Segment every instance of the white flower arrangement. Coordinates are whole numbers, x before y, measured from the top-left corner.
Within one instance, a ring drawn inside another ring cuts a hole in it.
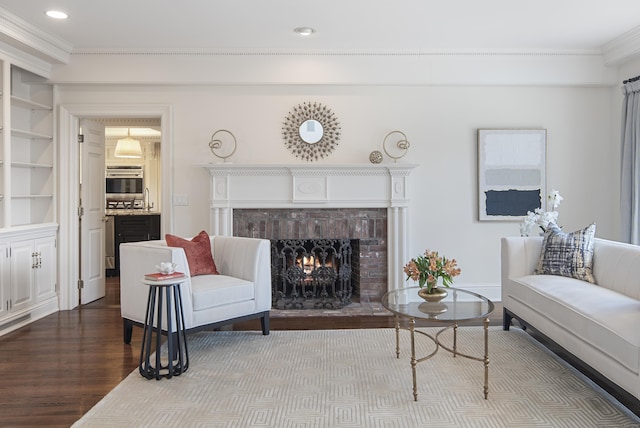
[[[558,216],[559,214],[557,210],[563,198],[558,191],[554,189],[547,197],[547,204],[550,210],[548,211],[544,211],[540,208],[535,209],[533,212],[529,211],[520,226],[520,232],[521,236],[529,236],[534,226],[538,225],[544,232],[549,225],[550,224],[557,224]]]

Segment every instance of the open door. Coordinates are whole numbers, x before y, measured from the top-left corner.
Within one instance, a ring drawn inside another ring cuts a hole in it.
[[[105,296],[105,268],[104,264],[105,234],[105,180],[104,176],[105,166],[105,140],[104,125],[84,118],[80,122],[80,134],[84,137],[81,144],[80,187],[80,242],[79,255],[80,277],[79,303],[84,304],[92,302]]]

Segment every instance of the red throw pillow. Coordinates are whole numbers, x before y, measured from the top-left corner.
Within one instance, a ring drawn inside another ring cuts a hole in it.
[[[189,267],[191,276],[210,274],[219,274],[212,256],[210,240],[209,235],[204,231],[202,231],[190,241],[170,234],[166,234],[165,238],[168,246],[173,247],[179,247],[184,249]]]

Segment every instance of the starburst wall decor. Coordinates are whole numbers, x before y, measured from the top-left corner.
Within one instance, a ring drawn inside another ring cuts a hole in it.
[[[341,128],[338,120],[334,113],[325,105],[315,102],[306,102],[295,107],[286,117],[282,127],[282,132],[285,145],[295,156],[307,161],[316,161],[327,156],[337,147],[341,133]]]

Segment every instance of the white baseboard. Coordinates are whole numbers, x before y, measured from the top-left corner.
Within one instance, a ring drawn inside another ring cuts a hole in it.
[[[470,291],[481,295],[486,297],[493,302],[501,302],[501,284],[488,284],[458,283],[454,283],[454,287]]]

